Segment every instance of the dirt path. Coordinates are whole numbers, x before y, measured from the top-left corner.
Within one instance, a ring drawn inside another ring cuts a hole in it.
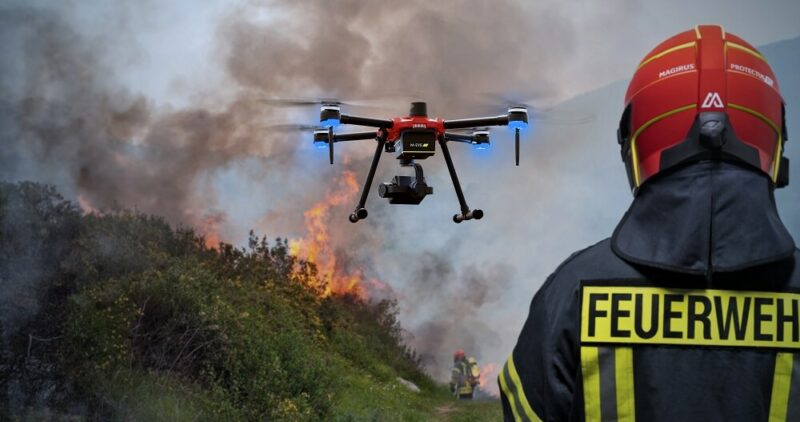
[[[443,416],[451,413],[457,410],[454,404],[445,404],[447,405],[440,406],[435,408],[435,409],[437,413],[438,414]]]

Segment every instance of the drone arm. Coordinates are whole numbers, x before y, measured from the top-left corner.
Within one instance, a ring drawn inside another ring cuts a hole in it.
[[[481,126],[503,126],[508,125],[509,120],[508,115],[501,115],[501,116],[478,118],[451,120],[444,121],[444,129],[463,129]]]
[[[455,189],[456,193],[462,213],[463,214],[469,212],[469,208],[464,197],[454,166],[449,150],[447,146],[447,140],[440,138],[439,142]]]
[[[367,118],[354,116],[345,115],[341,115],[340,120],[341,124],[347,124],[361,126],[374,127],[379,128],[383,128],[387,129],[393,127],[393,123],[391,120],[387,120]]]
[[[367,217],[368,213],[365,207],[370,188],[372,184],[374,177],[386,140],[386,133],[382,130],[375,138],[377,142],[376,148],[361,195],[358,204],[353,212],[349,217],[349,219],[353,224]]]
[[[364,132],[356,132],[346,133],[334,134],[334,142],[356,141],[361,140],[371,140],[376,139],[377,136],[375,131],[366,131]]]
[[[461,210],[461,213],[453,216],[453,220],[456,224],[466,220],[477,219],[481,219],[483,216],[483,211],[479,209],[470,210],[467,204],[460,184],[456,172],[447,144],[448,141],[446,137],[439,137],[439,143],[442,151],[451,177]]]
[[[445,140],[450,141],[465,143],[471,144],[475,142],[475,137],[472,135],[446,132],[444,135],[445,136]]]

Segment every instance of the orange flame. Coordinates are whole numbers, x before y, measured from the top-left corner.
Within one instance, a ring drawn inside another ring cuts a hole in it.
[[[328,226],[328,217],[332,208],[348,203],[353,201],[359,189],[354,173],[350,171],[345,171],[342,176],[343,184],[339,189],[329,194],[321,201],[317,203],[304,213],[307,235],[300,239],[295,239],[289,242],[290,254],[311,263],[316,265],[318,278],[324,285],[322,292],[323,297],[333,294],[354,294],[362,298],[367,297],[362,284],[363,275],[360,269],[355,270],[348,273],[337,265],[337,261]]]
[[[205,216],[198,224],[197,230],[203,234],[205,247],[211,249],[218,249],[221,239],[219,232],[219,224],[224,220],[224,215],[220,213],[214,213]]]
[[[88,199],[82,192],[78,194],[78,204],[84,214],[100,214],[99,210],[94,207],[89,199]]]
[[[479,385],[483,391],[492,396],[499,396],[499,390],[496,382],[494,381],[497,379],[499,366],[493,363],[489,363],[484,365],[480,368]]]

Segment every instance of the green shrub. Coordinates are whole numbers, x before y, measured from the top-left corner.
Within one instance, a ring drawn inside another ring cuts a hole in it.
[[[335,374],[330,366],[319,337],[309,330],[302,314],[295,311],[280,298],[270,294],[269,289],[231,280],[220,280],[195,260],[177,260],[163,270],[155,270],[95,286],[73,297],[70,315],[69,340],[76,352],[73,360],[88,380],[118,367],[170,373],[226,393],[230,401],[249,418],[275,418],[299,415],[321,417],[329,408]]]
[[[84,413],[99,419],[238,420],[319,420],[334,415],[338,397],[361,393],[365,385],[387,391],[396,388],[395,377],[402,376],[433,392],[438,387],[421,371],[416,355],[403,344],[395,302],[370,303],[353,296],[321,296],[325,286],[318,281],[315,266],[289,255],[287,240],[251,237],[247,249],[221,243],[219,249],[206,249],[204,239],[189,230],[174,230],[162,219],[122,210],[85,216],[51,189],[37,184],[0,184],[0,235],[5,236],[0,248],[0,277],[19,282],[37,281],[30,297],[40,306],[9,332],[8,319],[3,322],[2,357],[15,356],[13,362],[0,364],[4,381],[0,398],[7,402],[7,380],[14,379],[26,394],[58,409],[84,409]],[[16,271],[38,256],[48,259],[41,273]],[[11,407],[10,415],[36,403],[30,400]],[[30,343],[30,333],[46,339],[46,344]]]

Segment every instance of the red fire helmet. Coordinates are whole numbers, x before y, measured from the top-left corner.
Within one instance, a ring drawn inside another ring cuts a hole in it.
[[[456,350],[453,355],[454,361],[456,361],[461,360],[465,358],[465,353],[464,351],[459,349],[460,350]]]
[[[657,174],[683,164],[703,159],[727,160],[746,164],[766,173],[777,187],[788,185],[788,160],[783,155],[783,146],[786,141],[785,108],[775,75],[763,55],[747,42],[715,25],[703,25],[673,36],[656,47],[641,61],[629,85],[625,98],[625,108],[619,125],[618,138],[631,187],[635,194],[641,185]]]

